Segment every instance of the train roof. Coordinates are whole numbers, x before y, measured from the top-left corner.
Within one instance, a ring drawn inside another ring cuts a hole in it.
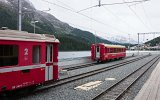
[[[106,46],[104,47],[115,48],[127,48],[125,46],[119,45],[114,45],[110,44],[98,43],[100,44]]]
[[[27,41],[42,42],[52,42],[59,43],[59,40],[55,38],[55,36],[54,35],[44,34],[39,34],[29,33],[24,31],[10,30],[6,29],[8,30],[0,30],[0,40],[12,40],[23,41]]]
[[[105,47],[116,48],[127,48],[125,46],[119,45],[115,45],[105,44],[104,43]]]

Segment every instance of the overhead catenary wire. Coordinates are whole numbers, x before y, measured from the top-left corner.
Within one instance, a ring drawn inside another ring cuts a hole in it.
[[[89,19],[92,18],[92,20],[94,20],[94,18],[88,16],[83,14],[83,15],[81,13],[77,13],[77,11],[74,10],[75,9],[67,5],[67,4],[63,3],[63,5],[67,6],[67,7],[61,6],[61,5],[52,2],[50,2],[46,0],[42,0],[42,1],[47,1],[47,3],[52,4],[52,5],[55,5],[61,8],[62,8],[71,12],[73,12],[79,14],[83,16],[89,18]],[[76,25],[72,23],[69,23],[70,24],[75,26],[78,26],[82,28],[89,29],[89,30],[92,30],[97,33],[97,32],[99,32],[104,34],[109,34],[107,32],[103,32],[98,30],[95,30],[96,29],[88,28],[88,27],[84,27],[84,26]],[[122,33],[126,33],[126,34],[129,34],[127,32],[122,32],[120,29],[119,31],[121,31]],[[107,35],[106,37],[108,38],[112,38]],[[99,22],[97,22],[96,18],[95,20],[96,22],[99,23]],[[56,1],[59,1],[59,0],[56,0]],[[108,25],[105,25],[105,26],[108,26]],[[101,22],[100,24],[102,24]],[[104,25],[105,23],[103,23]],[[116,34],[116,33],[113,33]],[[67,8],[67,7],[69,7]],[[66,9],[65,8],[66,8]],[[68,22],[67,22],[68,23]],[[113,28],[112,28],[113,29]],[[114,29],[115,29],[115,28]],[[118,30],[118,29],[117,29]],[[119,33],[119,32],[118,32]],[[133,40],[133,39],[132,40]]]
[[[141,0],[137,1],[133,1],[127,2],[126,1],[114,3],[102,4],[101,5],[100,0],[98,5],[96,5],[92,6],[78,11],[79,12],[81,12],[95,7],[106,6],[116,5],[127,4],[137,3],[149,1],[150,0]]]
[[[151,0],[146,0],[132,1],[127,1],[123,0],[123,2],[115,3],[105,4],[101,4],[101,0],[98,0],[99,2],[98,6],[97,4],[96,7],[99,6],[99,7],[102,6],[106,9],[104,6],[107,5],[115,5],[122,4],[126,4],[130,7],[128,4],[133,4],[131,3],[138,4],[139,4],[143,2],[149,1]],[[138,18],[144,26],[148,29],[149,29],[149,27],[145,25],[145,24],[142,20],[136,13],[132,8],[130,8],[132,11],[132,13],[133,11],[136,16],[137,18],[138,16]],[[131,27],[128,23],[121,19],[110,11],[109,12],[113,14],[111,15],[113,15],[117,18],[121,20],[121,21],[125,23],[131,28]],[[61,3],[63,4],[72,9],[74,8],[71,8],[71,7],[67,5],[62,2]],[[59,2],[61,1],[55,0]],[[88,9],[87,7],[86,11]],[[79,12],[80,11],[76,12],[79,13]],[[96,6],[91,6],[94,7]],[[126,31],[125,33],[127,33]],[[89,8],[90,8],[90,7],[89,6]],[[84,10],[84,9],[83,8],[83,10]],[[80,14],[81,14],[81,13],[80,12]],[[104,24],[104,23],[103,22],[103,24]],[[112,26],[112,28],[113,28],[113,27]],[[118,28],[118,30],[119,30],[119,29]],[[134,29],[133,28],[133,30],[134,30]]]
[[[150,18],[149,18],[147,13],[142,3],[142,7],[144,14],[146,17],[149,23],[151,28],[153,29],[151,30],[155,29],[152,27],[152,24]]]
[[[104,6],[102,6],[106,11],[110,13],[116,18],[120,20],[122,21],[120,22],[124,22],[122,23],[126,24],[126,26],[131,28],[132,30],[136,30],[132,27],[130,27],[132,26],[118,16],[110,10]],[[138,3],[142,3],[140,2],[138,2]],[[137,2],[136,2],[136,3],[137,3]]]
[[[58,0],[55,0],[58,2],[71,9],[75,9],[66,4]]]
[[[95,29],[84,26],[79,25],[71,23],[72,22],[67,22],[68,24],[73,25],[79,27],[83,29],[89,30],[97,33],[98,32],[106,34],[108,32],[103,32],[99,30],[95,30]],[[74,10],[75,9],[66,4],[58,0],[55,0],[60,3],[61,3],[66,6],[69,7],[69,8]],[[96,33],[95,36],[97,36]],[[109,36],[108,35],[108,37],[109,37]]]
[[[68,22],[68,24],[72,26],[73,25],[81,28],[84,29],[92,31],[96,33],[99,32],[105,34],[107,34],[107,32],[104,32],[100,30],[95,30],[95,29],[84,26],[79,25]],[[98,36],[96,34],[93,35]],[[109,37],[108,35],[107,37]]]
[[[122,23],[127,24],[125,25],[129,27],[133,30],[134,30],[133,27],[129,26],[131,25],[129,24],[125,21],[115,14],[110,10],[108,9],[104,6],[103,7],[104,9],[110,13],[116,18],[120,20],[122,21],[120,22],[124,22]]]
[[[77,26],[83,28],[83,29],[91,30],[95,32],[100,32],[100,33],[103,33],[106,34],[106,32],[103,32],[99,30],[97,30],[87,27],[81,25],[77,25],[70,22],[66,22],[71,25]],[[74,9],[72,7],[68,6],[68,5],[58,0],[55,1],[62,3],[64,5],[70,8],[70,10],[73,10],[74,11]],[[55,5],[60,6],[58,4]],[[43,2],[44,0],[42,0]],[[67,10],[69,10],[68,8]],[[45,1],[46,1],[46,0]],[[49,2],[48,2],[49,3]],[[63,6],[62,6],[63,7]],[[65,8],[65,7],[64,8]],[[51,10],[51,9],[50,9]]]
[[[91,28],[85,27],[84,26],[76,25],[75,24],[69,22],[69,24],[74,25],[74,26],[77,26],[88,30],[92,30],[93,32],[96,35],[96,32],[100,32],[100,33],[103,33],[106,34],[106,32],[102,32],[103,31],[95,30],[95,29],[92,29],[92,21],[90,22],[91,25],[90,24]],[[62,3],[64,6],[69,7],[69,8],[74,10],[75,9],[69,6],[70,6],[58,0],[56,0],[57,2]],[[91,5],[92,5],[92,0],[91,0]],[[91,16],[93,15],[91,14]],[[100,1],[100,0],[99,0]],[[99,3],[100,4],[100,3]],[[92,10],[92,9],[91,9]],[[92,11],[91,11],[92,12]],[[110,11],[111,12],[111,11]],[[114,14],[115,15],[115,14]]]
[[[137,4],[141,4],[141,2],[137,2],[139,3],[136,3],[129,5],[129,7],[139,5]]]
[[[145,23],[143,21],[133,9],[127,4],[126,3],[127,6],[130,10],[136,17],[147,30],[149,31],[149,29],[147,25],[145,25]],[[126,1],[124,0],[123,0],[124,2]]]
[[[98,23],[109,27],[120,32],[128,34],[127,33],[127,32],[124,31],[113,26],[109,24],[107,24],[98,20],[93,18],[81,13],[76,11],[73,9],[68,8],[57,4],[49,1],[47,0],[41,0],[43,1],[50,4],[57,6],[64,9],[74,13],[78,14],[87,18]]]

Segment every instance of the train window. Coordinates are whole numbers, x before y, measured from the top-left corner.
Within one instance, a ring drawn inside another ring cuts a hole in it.
[[[113,51],[112,47],[111,49],[110,47],[110,53],[114,52]]]
[[[110,53],[110,49],[109,47],[107,52]]]
[[[99,46],[97,46],[97,52],[99,52]]]
[[[53,58],[53,47],[51,45],[50,50],[50,62],[52,62]]]
[[[105,53],[109,52],[108,51],[108,48],[105,47]]]
[[[35,63],[40,63],[40,53],[41,49],[40,46],[33,46],[32,51],[32,61],[35,65]]]
[[[53,60],[53,45],[49,44],[46,46],[46,62],[52,62]]]
[[[0,67],[7,66],[11,66],[19,64],[18,63],[18,46],[16,45],[0,45]]]
[[[118,52],[117,51],[116,47],[115,49],[114,47],[114,53]]]

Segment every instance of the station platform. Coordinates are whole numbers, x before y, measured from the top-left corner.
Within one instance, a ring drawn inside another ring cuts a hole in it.
[[[134,99],[135,100],[160,100],[160,62],[159,62],[151,74],[149,78],[143,86],[137,95]]]

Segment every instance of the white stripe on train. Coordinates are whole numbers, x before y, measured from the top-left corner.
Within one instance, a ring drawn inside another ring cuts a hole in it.
[[[0,68],[0,73],[10,72],[17,71],[25,70],[30,69],[43,68],[47,67],[46,66],[46,64],[37,64],[37,65],[23,66],[13,67],[5,68],[1,67],[3,68]],[[59,64],[56,62],[53,63],[54,66]]]

